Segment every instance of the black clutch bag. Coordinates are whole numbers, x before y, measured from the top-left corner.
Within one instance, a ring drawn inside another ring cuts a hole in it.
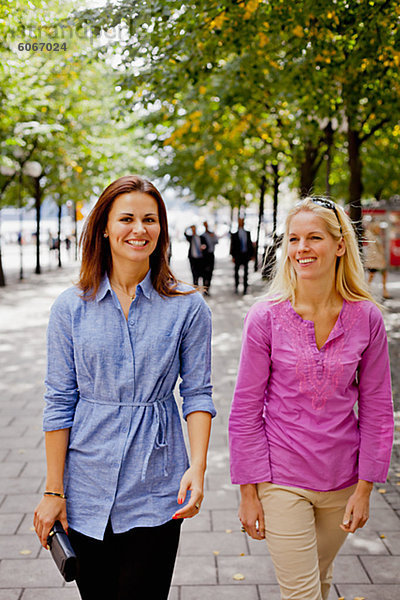
[[[47,542],[53,559],[61,574],[67,582],[76,579],[77,565],[77,558],[67,534],[58,520],[54,524],[52,529],[49,534]]]

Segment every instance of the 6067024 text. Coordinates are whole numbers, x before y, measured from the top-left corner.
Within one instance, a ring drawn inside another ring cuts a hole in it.
[[[19,42],[18,45],[18,50],[21,51],[46,52],[50,52],[54,51],[56,52],[61,50],[64,51],[68,48],[65,42],[60,43],[56,42],[53,43],[49,42]]]

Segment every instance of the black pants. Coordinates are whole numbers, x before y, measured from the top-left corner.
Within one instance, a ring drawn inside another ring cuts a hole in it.
[[[204,276],[203,278],[204,286],[208,289],[211,283],[212,276],[214,268],[215,258],[214,254],[210,253],[209,253],[204,256]]]
[[[235,290],[237,291],[238,290],[239,282],[239,269],[243,264],[243,289],[245,293],[247,291],[248,283],[248,262],[250,262],[246,259],[237,258],[235,261],[234,269],[235,285]]]
[[[78,559],[78,572],[77,583],[82,600],[156,600],[167,600],[173,572],[179,540],[182,520],[172,520],[158,527],[138,527],[121,534],[114,534],[109,521],[104,538],[100,541],[69,529],[70,540]]]
[[[199,284],[199,280],[200,278],[204,279],[204,265],[203,258],[193,258],[189,257],[190,266],[192,274],[193,279],[193,283],[194,285],[198,285]]]

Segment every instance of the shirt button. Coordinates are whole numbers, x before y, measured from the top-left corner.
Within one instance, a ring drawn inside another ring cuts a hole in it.
[[[130,325],[134,325],[134,321],[132,319],[129,323]]]

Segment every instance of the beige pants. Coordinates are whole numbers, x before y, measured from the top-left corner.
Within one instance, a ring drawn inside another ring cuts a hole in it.
[[[257,485],[258,495],[263,507],[266,525],[266,540],[280,587],[282,600],[327,600],[332,580],[333,561],[347,535],[339,526],[342,521],[347,501],[355,489],[355,485],[341,490],[329,492],[318,492],[293,487],[276,485],[271,483],[261,483]]]

